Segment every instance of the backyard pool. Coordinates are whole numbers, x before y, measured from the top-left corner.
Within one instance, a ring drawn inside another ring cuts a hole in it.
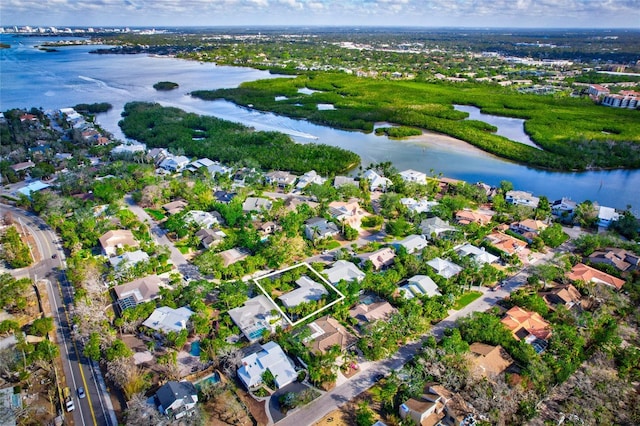
[[[191,343],[190,354],[191,355],[197,357],[201,356],[200,355],[200,343],[199,341],[195,341]]]

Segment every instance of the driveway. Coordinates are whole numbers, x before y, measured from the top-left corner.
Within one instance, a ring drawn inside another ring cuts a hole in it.
[[[274,423],[276,423],[286,417],[280,410],[279,397],[289,392],[294,392],[292,393],[298,394],[308,388],[308,386],[296,381],[278,390],[270,397],[268,407],[270,415]]]

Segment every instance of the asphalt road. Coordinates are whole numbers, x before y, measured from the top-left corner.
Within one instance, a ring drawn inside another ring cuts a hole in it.
[[[10,211],[18,228],[22,227],[32,235],[41,257],[40,261],[30,267],[15,272],[15,276],[23,277],[27,276],[32,279],[45,280],[56,331],[56,343],[60,350],[64,374],[61,377],[61,387],[68,386],[73,396],[75,410],[69,413],[59,406],[67,419],[72,418],[75,425],[117,425],[116,417],[99,369],[94,367],[82,354],[80,346],[72,339],[69,309],[73,303],[73,289],[66,279],[64,257],[64,253],[55,234],[41,218],[12,206],[0,205],[0,215],[4,215],[6,211]],[[85,388],[86,398],[78,399],[77,390],[80,386]]]
[[[449,316],[432,327],[430,331],[421,339],[403,346],[392,357],[375,362],[361,364],[362,371],[344,383],[327,392],[310,404],[288,414],[284,419],[277,421],[277,425],[289,426],[312,425],[331,412],[343,405],[371,387],[375,384],[375,376],[381,374],[386,375],[393,371],[399,370],[416,355],[421,348],[423,341],[432,334],[438,338],[442,337],[445,329],[453,327],[457,319],[466,316],[475,311],[484,311],[495,305],[499,301],[526,282],[527,273],[521,272],[512,277],[499,289],[495,291],[473,288],[483,291],[483,295],[459,311],[452,312]]]

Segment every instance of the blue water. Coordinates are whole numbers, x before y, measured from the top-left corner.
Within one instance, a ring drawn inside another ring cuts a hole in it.
[[[195,341],[191,343],[190,354],[197,357],[200,356],[200,343],[199,341]]]
[[[152,101],[245,124],[260,130],[275,130],[290,134],[300,143],[316,142],[339,146],[353,151],[361,156],[363,165],[390,160],[400,170],[409,168],[473,182],[479,181],[498,186],[501,180],[510,180],[517,189],[530,191],[537,195],[545,195],[552,200],[567,196],[578,202],[589,199],[608,206],[624,209],[629,203],[640,217],[640,170],[624,170],[566,173],[543,171],[516,164],[485,153],[461,142],[447,143],[438,138],[424,142],[391,140],[383,136],[338,130],[240,107],[225,101],[208,102],[192,98],[188,93],[193,90],[235,87],[245,81],[275,77],[267,72],[245,68],[226,67],[168,58],[160,58],[143,55],[96,55],[87,53],[96,46],[82,46],[59,48],[58,52],[42,52],[32,47],[51,39],[43,38],[15,38],[6,34],[0,34],[0,41],[11,44],[11,49],[0,49],[0,109],[41,107],[47,109],[72,106],[78,103],[108,102],[115,106],[109,113],[98,115],[97,122],[120,139],[125,139],[118,126],[124,104],[130,101]],[[173,91],[159,92],[152,88],[153,83],[165,80],[177,82],[181,87]]]
[[[220,377],[218,372],[216,372],[211,375],[197,382],[197,385],[207,382],[214,384],[219,383],[220,381]]]
[[[251,340],[258,339],[262,337],[264,330],[266,330],[266,328],[260,328],[262,329],[255,330],[249,333]]]

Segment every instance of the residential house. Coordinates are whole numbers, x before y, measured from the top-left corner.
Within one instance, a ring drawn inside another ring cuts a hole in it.
[[[475,211],[465,210],[461,210],[456,212],[455,217],[456,222],[462,225],[467,225],[471,223],[476,223],[480,225],[485,225],[492,221],[492,216],[482,213]]]
[[[441,295],[441,294],[437,285],[431,278],[425,275],[416,275],[410,278],[409,277],[407,284],[403,286],[399,289],[403,296],[407,299],[411,299],[418,296],[425,296],[432,297]]]
[[[530,219],[526,219],[519,222],[515,222],[510,225],[510,229],[515,232],[520,233],[528,239],[532,239],[536,236],[542,231],[548,227],[549,225],[539,220]]]
[[[408,254],[420,253],[428,244],[425,235],[417,235],[413,234],[406,237],[401,240],[390,243],[395,249],[397,252],[402,246]]]
[[[559,306],[563,306],[570,309],[581,305],[582,296],[578,289],[570,284],[565,285],[558,285],[546,292],[541,294],[546,303],[551,309],[555,309]]]
[[[266,183],[272,185],[276,185],[279,187],[284,188],[292,185],[296,182],[297,176],[285,171],[273,171],[265,174],[265,179]]]
[[[45,183],[40,180],[36,180],[21,188],[16,191],[16,193],[24,195],[30,199],[33,192],[37,192],[41,191],[50,187],[50,185]]]
[[[173,172],[180,172],[190,163],[189,158],[182,156],[176,156],[170,155],[162,160],[159,165],[159,167],[168,171]]]
[[[297,373],[292,363],[278,344],[272,341],[260,346],[261,350],[245,357],[241,361],[241,366],[238,370],[238,376],[248,389],[254,388],[262,383],[262,377],[265,371],[269,370],[274,379],[276,388],[281,388],[293,382],[297,379]]]
[[[384,191],[393,184],[392,183],[391,180],[385,177],[379,175],[378,173],[371,169],[368,169],[363,174],[363,178],[368,180],[370,191],[376,191],[374,190]]]
[[[525,310],[515,305],[514,307],[507,311],[501,321],[512,333],[515,340],[524,340],[526,343],[531,344],[538,354],[546,349],[547,343],[552,333],[549,323],[542,318],[538,313]]]
[[[228,267],[230,265],[243,260],[247,258],[251,254],[248,250],[244,248],[233,248],[217,253],[222,258],[224,267]]]
[[[422,184],[427,184],[427,176],[425,173],[410,169],[408,169],[399,173],[400,177],[406,182]]]
[[[369,296],[365,296],[360,303],[349,310],[349,315],[354,318],[363,323],[373,322],[379,320],[386,320],[393,314],[398,311],[388,302],[384,300],[376,300]]]
[[[359,187],[359,183],[354,178],[345,176],[336,176],[334,179],[334,185],[333,183],[334,188],[339,188],[348,185],[352,185],[356,187]]]
[[[577,208],[577,203],[568,198],[564,197],[559,200],[554,201],[551,206],[552,214],[556,216],[565,216],[572,217]]]
[[[223,190],[217,190],[219,191],[215,191],[213,195],[217,202],[225,204],[229,204],[237,194],[232,192],[228,192]]]
[[[455,230],[457,229],[450,225],[448,221],[445,221],[436,216],[436,217],[431,218],[423,220],[420,224],[420,228],[421,232],[426,238],[430,240],[434,238],[439,238],[441,234],[457,231]]]
[[[163,306],[154,310],[152,314],[141,324],[156,331],[167,333],[172,332],[178,333],[181,331],[186,329],[189,319],[194,313],[189,308],[185,307],[174,309],[168,306]]]
[[[316,170],[312,170],[300,176],[296,185],[296,189],[300,190],[306,187],[311,184],[323,185],[327,180],[327,179],[317,174]]]
[[[448,260],[437,257],[425,263],[435,270],[437,274],[447,279],[448,279],[456,275],[462,271],[462,267]]]
[[[232,175],[233,169],[229,167],[223,165],[216,161],[211,164],[207,166],[207,170],[210,175],[214,177],[217,175],[230,177]]]
[[[517,254],[526,249],[527,243],[509,235],[499,232],[492,232],[491,234],[487,235],[485,239],[493,246],[497,249],[509,255]]]
[[[141,250],[137,250],[133,252],[126,252],[121,255],[112,257],[109,258],[109,261],[114,269],[114,270],[119,271],[123,271],[128,269],[138,264],[139,263],[148,261],[149,257],[147,253]]]
[[[395,259],[396,255],[393,249],[386,247],[373,252],[361,254],[357,256],[360,260],[362,265],[369,260],[373,265],[374,270],[379,270],[389,266],[393,264]]]
[[[492,254],[487,252],[483,247],[479,248],[468,243],[464,244],[456,249],[456,253],[461,257],[465,257],[469,256],[479,265],[487,264],[491,264],[498,261],[498,257]]]
[[[173,215],[182,212],[188,205],[187,201],[181,200],[177,200],[163,205],[162,207],[165,212],[170,215]]]
[[[622,108],[637,109],[640,105],[640,92],[623,90],[616,94],[609,94],[605,95],[601,105],[617,108]]]
[[[438,205],[439,203],[435,201],[431,201],[424,199],[417,200],[413,198],[401,198],[400,203],[406,207],[410,212],[417,214],[428,212],[430,212],[432,208]]]
[[[399,406],[399,416],[403,419],[410,418],[413,423],[423,426],[476,426],[475,413],[472,407],[469,406],[459,394],[450,391],[440,385],[434,384],[430,384],[425,387],[423,395],[419,398],[411,398]]]
[[[305,223],[305,235],[309,240],[314,241],[332,237],[339,235],[340,231],[336,224],[328,221],[323,218],[317,217],[309,219]]]
[[[292,308],[304,303],[321,300],[320,299],[324,296],[328,295],[328,292],[324,285],[316,282],[304,274],[298,279],[295,282],[298,287],[294,290],[278,297],[278,298],[286,308]]]
[[[31,161],[26,161],[28,162],[23,162],[14,164],[9,167],[13,170],[13,171],[17,173],[18,172],[30,169],[30,168],[35,167],[35,163]]]
[[[307,325],[311,332],[310,336],[304,340],[306,345],[314,353],[325,353],[333,347],[338,346],[342,352],[357,343],[357,338],[346,330],[336,319],[328,316],[324,316]]]
[[[355,280],[359,282],[363,280],[366,274],[360,270],[356,265],[351,262],[344,260],[339,260],[334,263],[332,267],[327,269],[323,270],[323,274],[327,276],[328,281],[333,284],[336,284],[343,280],[349,282]]]
[[[233,321],[250,342],[255,342],[261,338],[265,330],[270,331],[274,331],[276,326],[281,323],[281,316],[277,313],[276,306],[264,295],[259,295],[246,301],[242,306],[228,310],[229,315]]]
[[[148,157],[152,159],[156,165],[160,164],[163,160],[171,155],[166,149],[162,148],[153,148],[147,153]]]
[[[616,290],[621,290],[626,281],[612,276],[582,263],[578,263],[572,268],[570,272],[565,275],[572,281],[582,281],[586,283],[592,282],[590,283],[603,284],[612,287]]]
[[[188,224],[195,224],[201,228],[210,228],[215,225],[219,225],[219,221],[215,214],[209,212],[205,212],[200,210],[191,210],[185,214],[184,218],[184,222]]]
[[[192,172],[196,172],[198,170],[202,168],[207,168],[215,164],[215,162],[207,158],[202,158],[193,161],[186,166],[185,169]]]
[[[329,203],[328,207],[329,209],[329,213],[334,219],[343,224],[351,226],[352,228],[359,229],[361,226],[362,217],[369,216],[369,213],[362,209],[360,207],[356,200],[351,200],[347,202],[336,201]]]
[[[132,307],[160,298],[160,286],[162,283],[161,279],[156,275],[151,275],[146,277],[140,278],[125,284],[114,286],[113,290],[116,296],[116,302],[121,311],[127,308]]]
[[[210,229],[204,228],[206,229],[201,229],[194,234],[199,240],[203,246],[207,249],[216,245],[222,242],[226,236],[226,235],[223,231]]]
[[[16,393],[17,389],[13,386],[11,386],[0,389],[0,423],[4,426],[17,426],[17,415],[22,412],[23,404],[23,396],[21,391]]]
[[[497,188],[489,185],[482,182],[478,182],[473,186],[475,186],[481,190],[482,190],[485,195],[486,195],[488,200],[492,200],[492,199],[497,193]]]
[[[530,192],[513,190],[511,191],[507,191],[505,195],[505,201],[511,204],[537,208],[539,203],[539,198],[534,196]]]
[[[469,346],[474,373],[483,377],[490,377],[498,375],[504,372],[508,367],[512,365],[513,361],[507,352],[500,346],[494,346],[476,342]]]
[[[117,249],[122,249],[127,247],[134,248],[139,247],[139,243],[135,239],[132,232],[129,230],[113,230],[107,232],[98,239],[106,256],[112,256],[116,254]]]
[[[269,199],[257,197],[248,197],[244,202],[242,208],[244,213],[251,212],[270,211],[272,207],[272,203]]]
[[[590,84],[588,90],[589,95],[596,98],[601,96],[608,95],[611,91],[607,88],[598,84]]]
[[[589,257],[589,261],[592,263],[608,264],[623,272],[628,270],[632,267],[637,267],[640,263],[640,256],[624,249],[616,248],[610,248],[593,252]]]
[[[169,381],[157,390],[153,398],[154,404],[162,414],[176,420],[190,414],[195,408],[198,401],[198,392],[195,386],[190,381]]]
[[[111,150],[111,154],[115,156],[120,155],[133,155],[137,153],[142,153],[146,152],[146,144],[134,143],[136,144],[122,144],[115,147]]]
[[[602,206],[599,206],[598,215],[598,226],[602,227],[607,228],[615,221],[619,220],[620,216],[614,208]]]

